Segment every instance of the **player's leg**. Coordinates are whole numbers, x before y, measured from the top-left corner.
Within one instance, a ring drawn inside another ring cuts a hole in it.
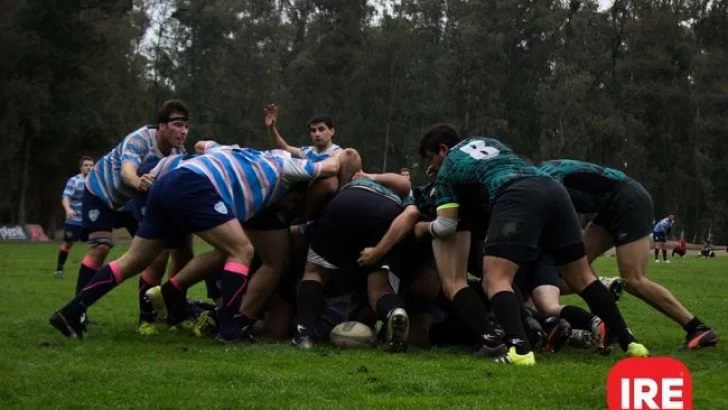
[[[146,267],[139,277],[137,293],[139,305],[139,319],[137,327],[137,331],[143,335],[151,335],[157,333],[157,328],[155,327],[156,315],[153,307],[146,296],[146,292],[150,289],[160,284],[166,268],[169,255],[169,250],[164,250],[159,255],[150,265]]]
[[[403,302],[396,292],[393,288],[389,277],[390,272],[387,266],[376,270],[367,276],[367,294],[370,308],[376,313],[379,320],[383,321],[385,328],[385,336],[384,343],[387,350],[394,352],[404,350],[409,336],[410,321]]]
[[[308,349],[313,347],[313,338],[316,325],[324,309],[325,299],[325,284],[331,275],[338,270],[337,266],[332,264],[316,253],[313,247],[309,250],[308,260],[305,266],[303,275],[299,284],[297,292],[297,303],[296,316],[294,320],[295,326],[295,334],[292,343],[295,346],[304,349]]]
[[[292,241],[289,227],[277,217],[275,209],[271,207],[244,224],[244,228],[261,260],[261,265],[253,274],[243,299],[240,309],[240,319],[242,328],[252,331],[252,326],[255,322],[263,307],[276,290],[283,274],[288,271],[291,264],[291,253]],[[249,224],[248,222],[255,222],[258,218],[259,224]]]
[[[78,294],[94,276],[104,263],[109,252],[114,245],[112,234],[115,221],[114,212],[104,202],[85,188],[82,203],[82,228],[88,235],[88,249],[86,254],[82,260],[79,270],[76,286],[76,294]]]
[[[629,330],[609,290],[601,284],[590,268],[587,257],[578,220],[566,190],[560,185],[553,183],[543,187],[548,191],[551,201],[551,210],[550,217],[544,228],[542,238],[543,244],[548,244],[548,248],[561,275],[571,288],[575,290],[588,305],[591,311],[605,322],[609,330],[616,339],[628,356],[648,356],[647,348],[637,342]]]
[[[57,264],[55,274],[55,278],[62,280],[65,263],[72,247],[74,242],[80,241],[82,229],[81,225],[71,224],[65,224],[64,229],[62,242],[59,249],[57,257]]]
[[[83,317],[87,309],[126,279],[137,274],[150,264],[164,248],[164,242],[157,239],[148,239],[141,237],[135,237],[132,241],[128,251],[116,260],[101,267],[76,297],[53,315],[50,320],[50,324],[67,336],[75,336],[82,339],[85,328],[83,322]]]
[[[482,344],[475,355],[490,357],[498,357],[505,353],[505,346],[490,324],[487,317],[487,310],[482,300],[474,290],[467,284],[467,266],[471,243],[471,235],[469,231],[459,231],[452,237],[445,239],[435,239],[432,243],[434,256],[444,295],[451,301],[455,309],[466,324],[477,334],[481,336]]]

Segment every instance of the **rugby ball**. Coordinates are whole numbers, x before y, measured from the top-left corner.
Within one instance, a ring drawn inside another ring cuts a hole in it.
[[[329,337],[332,344],[339,347],[352,348],[370,347],[372,345],[373,337],[373,332],[370,327],[362,323],[354,321],[348,321],[339,324],[332,329]]]

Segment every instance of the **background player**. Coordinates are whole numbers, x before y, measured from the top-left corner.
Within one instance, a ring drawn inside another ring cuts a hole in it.
[[[85,179],[94,165],[94,161],[92,157],[84,156],[79,161],[80,173],[70,178],[67,182],[63,192],[61,202],[65,212],[65,218],[63,238],[58,254],[55,278],[59,279],[63,278],[63,269],[70,250],[74,242],[87,240],[82,228],[82,202],[85,185]]]
[[[670,263],[667,256],[667,247],[666,249],[667,236],[670,232],[674,223],[675,217],[675,213],[669,213],[668,216],[659,221],[653,228],[653,236],[654,246],[655,262],[659,264],[659,251],[662,250],[663,259],[665,263]]]
[[[311,118],[308,123],[309,133],[313,146],[296,147],[289,145],[282,137],[278,131],[276,125],[279,114],[279,110],[276,104],[270,104],[265,110],[265,122],[270,137],[274,145],[278,148],[287,151],[295,158],[307,159],[315,162],[329,157],[338,153],[342,150],[341,147],[333,143],[332,140],[335,134],[335,124],[333,118],[327,115],[317,115]]]

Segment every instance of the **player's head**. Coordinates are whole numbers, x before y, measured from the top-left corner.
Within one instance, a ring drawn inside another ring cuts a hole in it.
[[[437,171],[448,152],[452,147],[456,145],[462,140],[457,130],[452,125],[440,123],[433,126],[425,133],[421,140],[419,151],[421,156],[429,160],[429,166],[433,171]]]
[[[410,178],[410,172],[408,168],[404,167],[400,169],[400,175],[405,177]]]
[[[183,146],[187,138],[189,127],[189,111],[185,103],[179,100],[169,100],[164,102],[158,111],[156,121],[158,129],[165,141],[174,147],[178,148]]]
[[[94,164],[94,160],[92,157],[88,156],[83,156],[79,159],[78,166],[79,164],[79,169],[81,173],[84,177],[87,176],[91,169],[93,168]]]
[[[675,214],[672,212],[671,212],[668,214],[668,218],[670,221],[674,221],[675,219]]]
[[[307,126],[309,130],[309,134],[313,145],[318,148],[321,149],[327,148],[330,144],[335,133],[335,124],[333,119],[331,116],[322,114],[317,114],[308,121]]]

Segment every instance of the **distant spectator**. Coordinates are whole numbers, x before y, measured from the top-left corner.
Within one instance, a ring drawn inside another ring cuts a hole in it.
[[[400,169],[400,175],[404,176],[408,178],[410,178],[410,172],[408,168],[404,167]]]
[[[673,258],[676,254],[678,255],[682,258],[686,253],[687,248],[685,238],[681,237],[678,245],[673,249],[672,254]]]
[[[698,257],[707,257],[714,258],[715,254],[714,249],[712,243],[712,234],[709,234],[707,239],[706,239]]]

